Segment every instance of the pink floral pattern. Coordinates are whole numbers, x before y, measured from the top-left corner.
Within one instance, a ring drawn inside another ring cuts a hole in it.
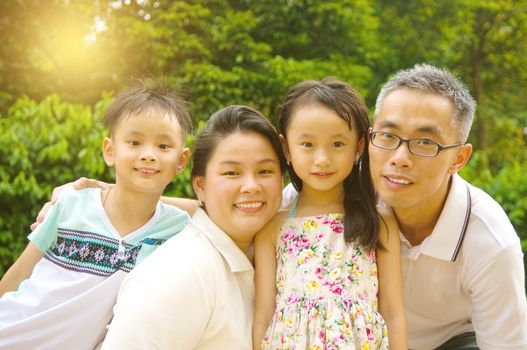
[[[381,315],[377,311],[377,301],[378,283],[375,251],[368,251],[353,243],[346,243],[343,234],[344,230],[341,214],[329,214],[319,216],[288,219],[281,229],[276,253],[277,259],[276,287],[278,291],[275,314],[262,342],[262,349],[310,349],[388,349],[388,339],[386,325]]]

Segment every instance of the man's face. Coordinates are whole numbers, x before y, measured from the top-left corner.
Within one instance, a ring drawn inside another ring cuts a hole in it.
[[[443,150],[435,157],[424,157],[411,153],[408,148],[408,144],[403,143],[395,150],[381,149],[370,143],[369,151],[370,159],[370,168],[374,184],[380,196],[384,202],[393,208],[398,215],[432,212],[439,213],[446,198],[450,176],[462,167],[470,154],[470,150],[466,153],[466,147],[470,148],[470,144]],[[443,145],[448,145],[460,142],[457,130],[453,122],[454,105],[448,98],[435,94],[405,88],[391,92],[385,99],[374,122],[373,131],[380,131],[392,133],[404,139],[428,139]]]

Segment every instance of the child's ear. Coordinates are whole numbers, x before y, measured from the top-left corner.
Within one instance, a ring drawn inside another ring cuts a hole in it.
[[[182,152],[179,158],[178,163],[176,168],[177,174],[179,174],[184,171],[190,155],[190,149],[185,147]]]
[[[291,162],[291,159],[289,149],[287,143],[287,141],[283,135],[284,134],[280,134],[279,137],[280,142],[282,147],[283,152],[288,164],[292,163]]]
[[[196,177],[192,178],[192,183],[194,191],[195,192],[199,202],[204,203],[205,203],[206,198],[205,197],[204,185],[205,187],[205,180],[203,176],[194,176]]]
[[[448,171],[450,174],[454,174],[461,170],[466,164],[468,161],[472,152],[472,145],[468,143],[460,146],[459,147],[453,162],[450,167]]]
[[[103,141],[103,156],[105,161],[108,166],[113,166],[115,162],[114,163],[113,150],[113,144],[112,140],[108,137],[105,137]]]
[[[364,152],[365,146],[366,141],[367,143],[367,139],[366,137],[362,137],[357,143],[356,158],[355,156],[354,162],[357,162],[361,157]]]

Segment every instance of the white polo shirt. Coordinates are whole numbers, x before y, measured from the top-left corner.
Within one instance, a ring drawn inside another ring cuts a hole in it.
[[[404,296],[409,334],[409,348],[414,349],[433,349],[454,336],[469,331],[476,331],[478,346],[482,349],[527,349],[527,306],[526,302],[523,257],[519,238],[502,208],[489,195],[469,184],[458,175],[454,175],[449,194],[442,213],[434,230],[420,245],[412,247],[402,234],[400,234],[404,284]]]
[[[177,235],[170,239],[127,276],[122,284],[114,311],[115,315],[104,343],[101,349],[241,349],[251,349],[251,334],[253,314],[254,290],[253,280],[255,271],[249,260],[225,232],[214,224],[203,210],[198,209],[189,225]]]

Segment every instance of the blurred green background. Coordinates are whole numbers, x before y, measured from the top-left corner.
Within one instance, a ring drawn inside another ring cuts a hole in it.
[[[99,122],[112,96],[129,82],[131,76],[165,76],[193,102],[192,111],[197,121],[204,121],[213,111],[230,104],[248,104],[261,110],[273,121],[276,116],[276,107],[289,87],[302,80],[333,76],[347,81],[357,88],[372,108],[381,84],[397,70],[424,62],[450,69],[467,83],[478,103],[476,120],[469,141],[475,146],[475,153],[461,175],[489,193],[504,207],[522,240],[524,252],[527,248],[527,39],[527,0],[514,1],[360,0],[274,0],[205,0],[201,1],[137,0],[8,0],[0,3],[0,277],[26,245],[30,225],[53,187],[83,176],[112,181],[112,172],[105,167],[101,154],[101,142],[104,132]],[[166,195],[192,196],[188,170],[168,187]]]

